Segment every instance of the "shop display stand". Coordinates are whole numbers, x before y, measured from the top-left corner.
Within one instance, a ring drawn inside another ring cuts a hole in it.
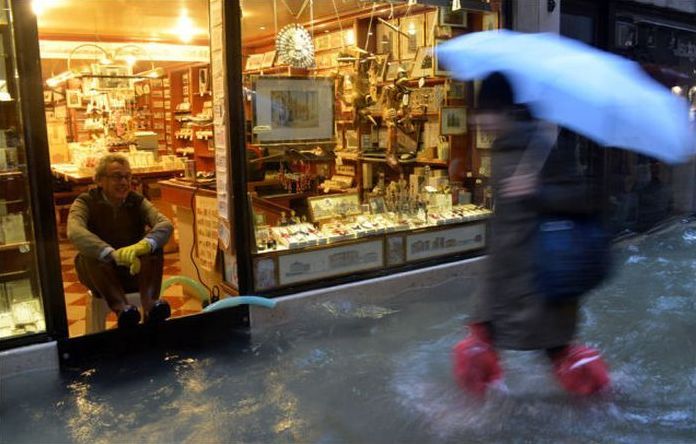
[[[171,106],[168,111],[171,115],[171,128],[170,135],[173,151],[177,154],[184,154],[195,160],[197,171],[212,172],[215,167],[214,149],[212,147],[213,137],[212,114],[212,96],[210,92],[210,86],[201,93],[199,73],[201,69],[207,70],[209,77],[210,65],[202,63],[183,68],[172,70],[168,73],[169,86],[171,97]],[[208,113],[210,116],[209,120],[203,116]]]

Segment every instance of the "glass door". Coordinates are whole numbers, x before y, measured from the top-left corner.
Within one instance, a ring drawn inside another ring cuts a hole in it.
[[[8,0],[0,0],[0,340],[47,331],[37,264],[36,237],[31,207],[28,163],[21,109],[22,103],[17,66],[12,12]]]

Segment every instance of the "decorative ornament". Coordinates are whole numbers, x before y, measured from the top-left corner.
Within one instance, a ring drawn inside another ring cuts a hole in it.
[[[314,47],[312,38],[310,34],[305,28],[298,24],[290,24],[281,29],[276,39],[276,49],[280,63],[299,68],[306,68],[314,66]]]

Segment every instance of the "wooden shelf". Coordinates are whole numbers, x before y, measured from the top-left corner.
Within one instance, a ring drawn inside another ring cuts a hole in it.
[[[0,178],[9,178],[18,177],[23,175],[23,172],[19,170],[14,170],[6,171],[2,170],[4,171],[0,171]]]
[[[28,242],[19,242],[7,244],[0,244],[0,251],[7,251],[16,249],[20,249],[21,247],[30,246],[31,242],[26,241]]]

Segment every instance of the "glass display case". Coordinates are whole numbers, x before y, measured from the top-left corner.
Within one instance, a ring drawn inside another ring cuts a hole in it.
[[[18,73],[12,12],[8,0],[0,0],[0,339],[47,331],[37,261],[36,238],[30,194],[30,182],[22,116],[20,90]]]
[[[328,279],[353,279],[357,273],[366,276],[383,271],[482,253],[486,243],[486,222],[493,208],[489,184],[490,168],[490,138],[470,122],[476,85],[457,81],[437,62],[437,45],[466,32],[500,28],[501,5],[481,2],[480,7],[452,11],[452,7],[410,3],[375,2],[368,9],[349,1],[335,9],[316,6],[306,23],[299,24],[281,15],[276,22],[265,23],[263,18],[242,21],[242,74],[244,93],[247,191],[250,213],[252,285],[253,292],[297,291],[298,286],[326,285]]]

